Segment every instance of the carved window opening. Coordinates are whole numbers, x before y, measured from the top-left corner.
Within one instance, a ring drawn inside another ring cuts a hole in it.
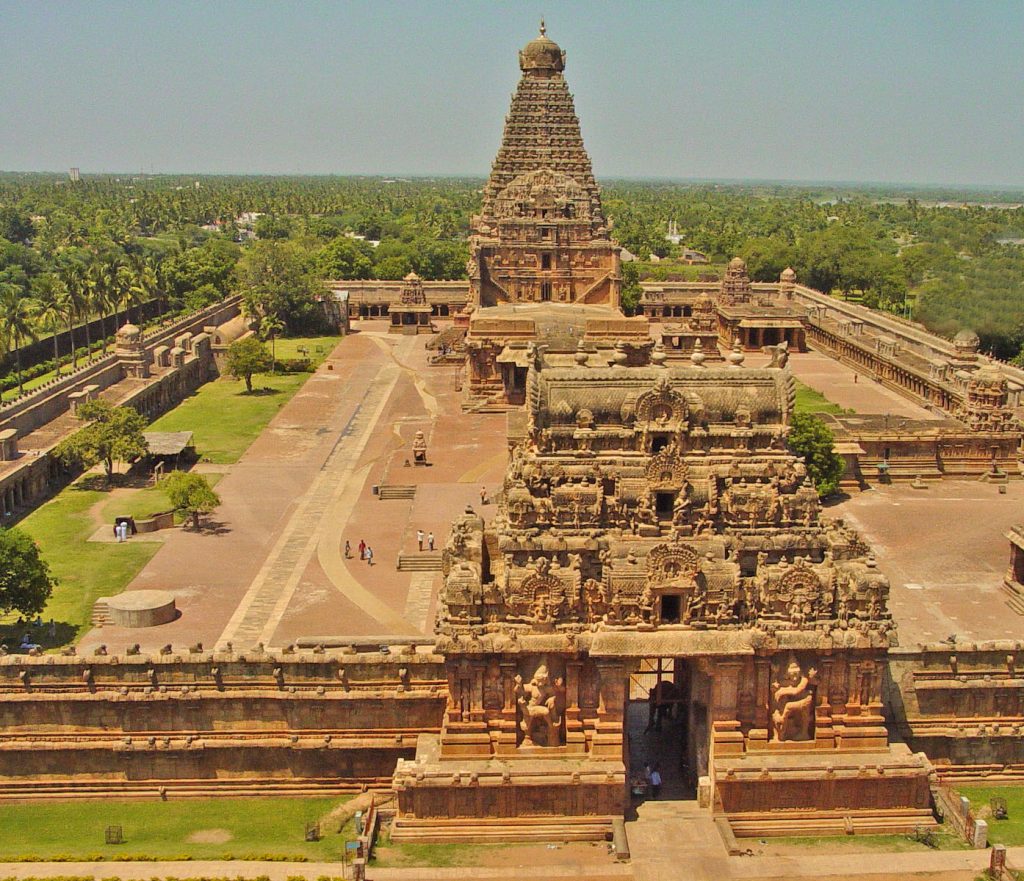
[[[542,254],[541,257],[541,268],[544,270],[551,270],[551,254]]]
[[[651,439],[651,453],[656,454],[667,447],[670,441],[669,435],[666,433],[655,433]]]
[[[664,520],[671,519],[677,494],[673,492],[657,492],[655,495],[655,508],[658,518]]]
[[[550,282],[543,282],[541,285],[541,301],[547,302],[551,300],[551,286]]]
[[[680,622],[681,616],[681,596],[676,594],[666,594],[661,597],[660,606],[660,619],[662,623],[671,624],[676,624]]]

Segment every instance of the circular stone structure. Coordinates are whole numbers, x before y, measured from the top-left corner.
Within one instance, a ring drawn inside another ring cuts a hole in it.
[[[140,590],[127,592],[108,598],[107,603],[111,624],[118,626],[132,628],[150,627],[167,623],[174,620],[177,614],[174,596],[169,592],[153,590]]]

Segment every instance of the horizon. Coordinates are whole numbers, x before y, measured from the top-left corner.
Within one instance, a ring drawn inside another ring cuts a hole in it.
[[[48,4],[0,0],[6,27],[0,35],[0,101],[16,121],[0,144],[0,166],[14,173],[64,173],[73,165],[89,175],[154,175],[483,177],[498,147],[509,95],[519,78],[517,50],[535,36],[544,5],[528,0],[513,7],[469,3],[306,3],[297,17],[283,5],[229,0],[212,7],[194,0],[164,5],[151,0]],[[628,6],[566,2],[547,12],[548,35],[567,52],[566,75],[597,177],[606,180],[989,189],[1024,189],[1024,98],[1019,90],[1024,64],[1015,36],[1024,31],[1024,6],[953,2],[847,5],[804,1],[789,4],[639,3]]]

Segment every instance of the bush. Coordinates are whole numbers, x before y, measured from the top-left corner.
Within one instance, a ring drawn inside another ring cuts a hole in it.
[[[794,454],[803,458],[806,466],[808,475],[815,485],[820,497],[824,498],[838,491],[840,479],[845,469],[845,463],[842,457],[834,451],[834,435],[822,419],[812,414],[802,413],[795,413],[791,419],[787,445]]]

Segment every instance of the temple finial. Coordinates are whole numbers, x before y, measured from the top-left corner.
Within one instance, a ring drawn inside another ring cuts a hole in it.
[[[544,18],[542,17],[540,21],[540,33],[542,36],[546,35],[546,27]]]

